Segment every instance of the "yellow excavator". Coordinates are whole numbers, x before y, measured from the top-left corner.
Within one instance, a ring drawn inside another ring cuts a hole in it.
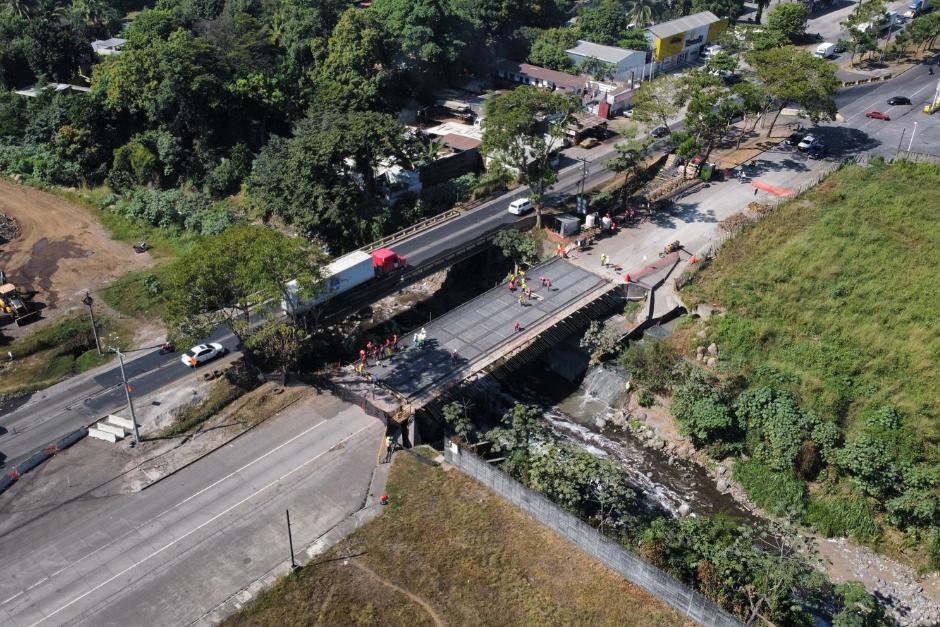
[[[11,283],[5,283],[0,286],[0,311],[10,315],[19,327],[27,322],[39,316],[40,310],[31,310],[28,304],[18,292],[16,286]]]

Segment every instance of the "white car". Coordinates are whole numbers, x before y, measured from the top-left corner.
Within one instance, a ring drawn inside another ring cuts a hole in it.
[[[508,210],[510,214],[519,216],[523,215],[533,209],[533,204],[530,198],[521,198],[515,200],[510,203]]]
[[[806,135],[803,139],[797,146],[798,149],[803,151],[808,150],[816,144],[817,140],[813,135]]]
[[[181,361],[184,365],[194,368],[200,364],[204,363],[221,356],[225,354],[227,350],[224,346],[219,343],[211,343],[207,344],[202,344],[194,346],[181,356]]]

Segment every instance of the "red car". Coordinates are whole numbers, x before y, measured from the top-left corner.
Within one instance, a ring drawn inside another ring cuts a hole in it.
[[[886,114],[882,112],[875,110],[871,110],[873,111],[868,111],[865,115],[869,118],[882,120],[886,121],[890,121],[890,117]]]

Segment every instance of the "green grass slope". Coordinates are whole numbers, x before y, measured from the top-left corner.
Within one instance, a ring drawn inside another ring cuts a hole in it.
[[[694,297],[726,306],[730,314],[714,321],[721,351],[761,378],[774,377],[796,390],[806,406],[825,416],[837,419],[851,433],[864,412],[889,402],[907,412],[920,436],[936,442],[940,433],[940,266],[940,168],[930,165],[876,163],[869,167],[851,166],[839,171],[802,198],[786,204],[726,244],[713,264],[695,278]]]

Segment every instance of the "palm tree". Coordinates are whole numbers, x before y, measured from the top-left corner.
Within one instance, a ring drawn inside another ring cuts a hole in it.
[[[628,0],[625,7],[628,21],[633,24],[635,24],[639,27],[644,27],[653,23],[655,17],[659,11],[659,7],[656,0]]]
[[[7,0],[7,4],[11,9],[14,15],[25,19],[29,19],[36,13],[38,8],[36,0]]]

